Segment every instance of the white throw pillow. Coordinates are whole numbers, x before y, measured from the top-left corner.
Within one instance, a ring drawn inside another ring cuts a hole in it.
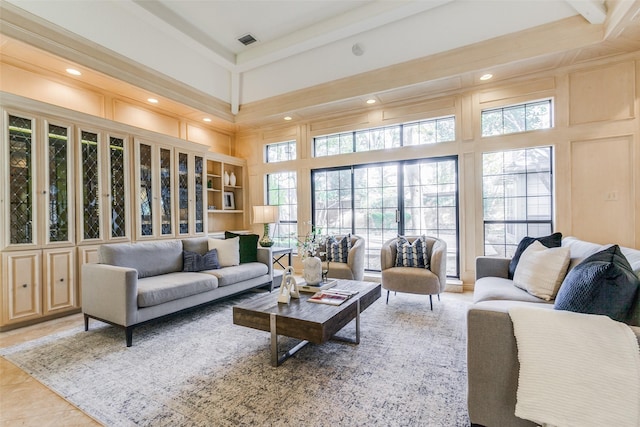
[[[535,240],[522,254],[515,271],[513,281],[515,286],[522,289],[535,296],[543,299],[549,301],[555,298],[558,291],[567,272],[570,259],[570,249],[565,247],[551,248],[546,247],[541,243]]]
[[[208,239],[208,250],[217,249],[218,255],[218,260],[220,267],[236,266],[239,265],[240,258],[239,245],[240,238],[236,237],[235,238],[221,239]]]

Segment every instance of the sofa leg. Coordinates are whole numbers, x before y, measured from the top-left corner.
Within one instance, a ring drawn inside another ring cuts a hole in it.
[[[125,327],[126,342],[126,346],[129,347],[133,346],[132,345],[132,337],[133,327]]]
[[[388,304],[390,291],[389,290],[387,291],[386,304]]]
[[[433,308],[432,295],[429,295],[430,302],[430,306],[432,312],[433,310]]]
[[[87,331],[88,331],[89,327],[89,316],[86,314],[84,314],[84,330]]]

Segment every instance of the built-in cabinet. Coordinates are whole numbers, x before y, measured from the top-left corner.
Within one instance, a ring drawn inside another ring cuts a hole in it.
[[[224,232],[226,230],[241,230],[246,228],[245,196],[244,187],[246,165],[243,160],[231,157],[217,155],[219,156],[208,156],[206,161],[207,197],[208,231],[211,234]]]
[[[3,236],[3,249],[0,275],[2,279],[0,326],[39,318],[47,315],[79,309],[75,277],[75,240],[73,140],[72,125],[53,120],[46,120],[18,112],[5,112],[3,116],[4,140],[8,142],[2,146],[1,165],[3,180],[7,183],[0,198]]]
[[[0,296],[0,330],[80,310],[81,300],[81,268],[83,264],[98,262],[98,248],[105,243],[139,241],[163,238],[181,238],[225,231],[245,229],[245,195],[243,187],[246,169],[243,160],[207,152],[205,146],[115,124],[109,130],[110,122],[87,118],[86,123],[74,123],[54,117],[67,117],[67,112],[33,114],[3,106],[1,119],[3,135],[0,156],[0,174],[5,185],[0,188],[0,277],[2,281]],[[223,205],[226,193],[228,206]],[[225,171],[230,180],[225,183]]]

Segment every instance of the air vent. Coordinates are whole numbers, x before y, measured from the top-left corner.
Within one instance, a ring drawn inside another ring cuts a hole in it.
[[[246,46],[251,44],[257,41],[257,39],[250,34],[247,34],[237,39],[239,41]]]

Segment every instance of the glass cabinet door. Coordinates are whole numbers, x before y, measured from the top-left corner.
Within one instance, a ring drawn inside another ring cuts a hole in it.
[[[204,233],[204,159],[202,156],[195,156],[194,169],[195,193],[195,233]]]
[[[46,157],[47,161],[47,181],[45,186],[48,190],[47,207],[47,241],[51,243],[72,241],[72,227],[70,206],[71,174],[71,153],[68,127],[48,124],[46,141],[47,147]]]
[[[172,154],[170,149],[160,148],[160,180],[159,184],[160,191],[161,233],[162,236],[168,236],[172,234],[172,191],[171,168],[171,156]]]
[[[128,225],[126,183],[126,163],[127,159],[126,155],[125,139],[111,136],[109,138],[109,159],[110,169],[107,178],[109,187],[110,203],[108,216],[110,220],[109,226],[111,239],[126,238],[127,236]]]
[[[100,166],[99,143],[99,134],[88,131],[81,131],[80,146],[80,168],[81,204],[82,212],[79,213],[81,217],[81,236],[82,240],[98,240],[102,238],[100,225],[101,221],[100,207]]]
[[[8,244],[31,244],[36,243],[34,230],[35,218],[35,178],[34,135],[35,125],[33,119],[9,115],[8,120],[9,130],[8,134],[9,142],[8,158],[9,180],[9,217]]]
[[[139,231],[141,236],[153,236],[153,212],[152,173],[152,146],[145,144],[139,144],[139,154],[138,158],[139,162],[139,208],[140,222]]]
[[[189,203],[189,181],[188,154],[180,152],[178,154],[178,214],[178,233],[181,235],[189,235],[189,212],[190,208]]]

